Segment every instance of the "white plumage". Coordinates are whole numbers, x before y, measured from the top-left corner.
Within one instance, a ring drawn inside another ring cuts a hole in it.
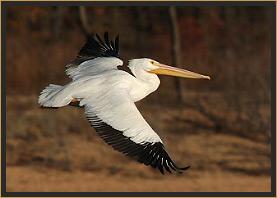
[[[114,43],[109,41],[107,32],[104,35],[105,42],[102,41],[97,34],[98,41],[92,38],[89,39],[85,45],[80,51],[77,58],[72,62],[67,65],[66,73],[73,81],[63,86],[51,84],[41,92],[38,103],[44,107],[60,107],[68,105],[84,107],[87,118],[98,134],[102,138],[115,149],[131,157],[135,158],[140,162],[158,169],[163,173],[165,168],[168,172],[171,172],[170,168],[176,171],[181,172],[189,167],[180,168],[175,165],[165,150],[162,141],[155,131],[152,129],[139,112],[134,103],[142,99],[154,91],[159,87],[160,81],[156,74],[172,75],[181,77],[198,78],[204,78],[208,79],[210,77],[183,70],[167,66],[148,58],[134,59],[129,62],[129,67],[134,76],[124,71],[116,69],[117,67],[123,65],[123,63],[118,54],[119,48],[119,39],[118,35]]]

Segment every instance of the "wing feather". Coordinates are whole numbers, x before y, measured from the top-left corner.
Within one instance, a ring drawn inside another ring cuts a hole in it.
[[[104,35],[105,42],[107,47],[110,47],[109,44],[110,46],[109,41],[109,37],[107,32],[105,32]]]
[[[105,94],[106,99],[97,96],[97,101],[88,101],[84,104],[87,118],[100,137],[109,145],[119,152],[121,152],[127,156],[137,159],[141,163],[154,168],[158,168],[161,173],[164,174],[164,169],[171,173],[171,169],[180,172],[190,167],[188,166],[181,168],[176,166],[166,151],[159,136],[155,133],[141,115],[135,105],[130,99],[129,95],[124,91],[112,91]]]
[[[98,34],[96,34],[96,36],[99,42],[104,49],[107,50],[107,47],[106,49],[105,44],[102,40]],[[104,51],[103,48],[102,51]]]
[[[105,64],[104,64],[99,67],[99,63],[97,61],[101,59],[111,58],[113,59],[117,59],[122,62],[120,59],[119,54],[119,39],[118,35],[115,40],[116,45],[115,46],[108,40],[109,38],[108,32],[104,32],[104,37],[105,43],[96,33],[96,35],[97,40],[95,39],[91,36],[88,37],[87,41],[83,47],[80,50],[76,59],[66,65],[66,74],[70,76],[69,77],[73,79],[77,76],[88,74],[91,75],[94,73],[98,73],[105,70],[110,69],[117,69],[117,66],[122,65],[123,63],[118,65],[118,63],[114,64],[111,64],[112,61],[106,61]]]
[[[115,48],[118,53],[119,51],[119,34],[118,34],[115,40]]]

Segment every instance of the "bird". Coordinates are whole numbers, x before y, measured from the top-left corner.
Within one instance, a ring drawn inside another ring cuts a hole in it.
[[[137,160],[138,162],[159,170],[163,175],[165,171],[171,173],[174,171],[181,173],[191,166],[178,167],[173,161],[167,152],[163,143],[159,136],[146,121],[136,107],[135,102],[139,101],[158,89],[160,81],[157,75],[167,75],[187,78],[210,79],[210,77],[179,68],[166,65],[149,58],[139,58],[129,60],[128,67],[132,74],[117,68],[124,65],[119,55],[119,33],[116,37],[114,41],[109,40],[109,33],[105,31],[103,39],[98,34],[88,37],[86,43],[80,50],[75,60],[67,64],[65,72],[72,81],[64,85],[49,84],[40,94],[38,98],[38,102],[41,108],[60,108],[68,105],[83,108],[85,112],[87,120],[101,138],[111,147],[127,156]]]

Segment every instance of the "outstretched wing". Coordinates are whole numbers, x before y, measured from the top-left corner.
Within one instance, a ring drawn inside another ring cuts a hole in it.
[[[126,90],[111,90],[106,92],[102,96],[92,97],[89,99],[82,101],[80,105],[84,105],[87,118],[100,137],[109,145],[115,149],[130,157],[136,158],[141,163],[143,163],[148,166],[149,165],[154,168],[158,168],[163,175],[164,169],[171,173],[171,169],[180,172],[189,168],[189,166],[182,168],[176,166],[166,151],[161,139],[153,130],[144,119],[131,99]]]
[[[89,75],[93,75],[101,72],[107,70],[113,69],[117,69],[117,65],[118,66],[123,64],[119,57],[119,36],[118,34],[114,42],[109,40],[108,32],[104,32],[104,42],[97,34],[96,36],[97,40],[90,36],[87,40],[86,44],[82,47],[78,54],[77,58],[73,61],[66,65],[66,74],[70,76],[73,80],[74,79],[80,76]]]

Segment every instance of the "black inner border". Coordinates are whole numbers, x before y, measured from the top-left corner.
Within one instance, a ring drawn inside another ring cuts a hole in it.
[[[163,1],[153,2],[149,1],[145,2],[141,1],[105,1],[54,1],[50,2],[44,1],[1,1],[1,39],[2,43],[1,48],[1,97],[1,159],[1,196],[4,197],[81,197],[160,197],[187,197],[185,196],[194,197],[243,197],[276,197],[276,1],[210,1],[211,2],[203,1]],[[271,192],[6,192],[6,74],[6,7],[9,6],[81,6],[79,5],[86,6],[267,6],[271,7]]]

